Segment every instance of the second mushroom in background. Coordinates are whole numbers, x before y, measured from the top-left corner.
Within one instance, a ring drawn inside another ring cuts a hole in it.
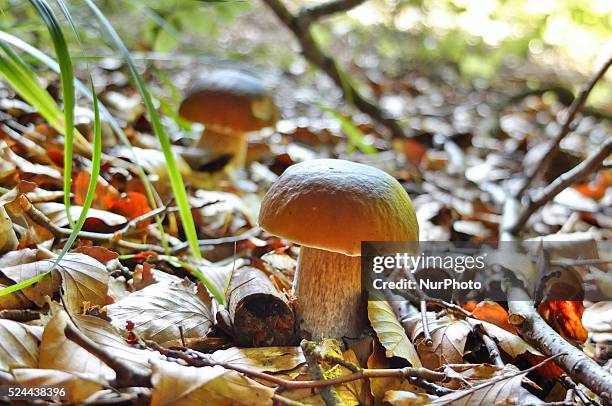
[[[365,165],[343,160],[317,159],[290,166],[273,185],[263,199],[259,217],[259,225],[270,233],[295,242],[301,245],[294,288],[296,299],[296,312],[300,333],[304,337],[317,339],[326,338],[358,337],[367,324],[366,300],[362,291],[360,258],[362,241],[416,241],[418,237],[418,225],[413,206],[408,194],[397,180],[381,170]]]
[[[247,134],[275,124],[279,117],[279,113],[270,94],[266,88],[255,76],[236,70],[219,70],[208,74],[195,81],[189,89],[179,109],[179,115],[191,121],[205,124],[205,129],[197,143],[196,147],[214,154],[232,156],[229,169],[240,169],[244,168],[248,143]]]

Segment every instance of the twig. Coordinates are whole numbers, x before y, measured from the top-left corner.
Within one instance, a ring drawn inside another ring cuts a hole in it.
[[[198,240],[198,246],[217,245],[229,243],[233,243],[243,241],[255,236],[259,232],[259,228],[254,227],[237,236],[232,236],[210,239],[204,239]],[[177,254],[185,250],[189,247],[188,242],[182,242],[184,243],[178,244],[171,249],[172,254]]]
[[[514,235],[518,234],[526,224],[533,213],[550,201],[558,194],[566,188],[579,181],[600,167],[603,162],[612,152],[612,138],[608,138],[595,153],[575,167],[561,175],[545,188],[536,199],[530,202],[520,213],[516,221],[507,231]]]
[[[0,319],[4,319],[11,320],[19,322],[27,322],[40,319],[41,315],[40,312],[29,309],[9,309],[5,310],[0,310]]]
[[[594,75],[589,82],[584,85],[579,94],[573,101],[569,108],[565,119],[559,134],[552,140],[548,149],[544,154],[542,159],[527,179],[518,194],[519,199],[524,194],[539,174],[544,172],[557,152],[561,141],[565,138],[572,128],[572,124],[576,115],[583,107],[590,93],[596,84],[605,74],[612,64],[612,55]]]
[[[62,228],[56,225],[42,212],[32,205],[23,194],[18,199],[21,208],[27,216],[31,218],[35,223],[47,229],[56,237],[67,237],[71,235],[72,230]],[[114,240],[114,233],[103,233],[80,231],[78,234],[79,238],[100,242],[105,242],[116,245],[123,248],[141,251],[151,251],[159,253],[165,252],[162,247],[150,244],[143,244],[131,242],[123,240]]]
[[[292,31],[300,44],[303,54],[306,59],[326,73],[343,92],[345,99],[352,102],[358,109],[367,114],[390,131],[393,137],[405,137],[404,131],[396,120],[390,117],[377,105],[366,99],[349,81],[345,80],[344,75],[334,59],[325,53],[317,44],[309,29],[312,21],[332,12],[345,10],[362,2],[358,0],[339,0],[308,8],[303,8],[295,17],[280,0],[263,0],[281,21],[285,25]]]
[[[157,245],[137,243],[118,239],[116,233],[100,233],[96,232],[80,231],[77,237],[98,242],[103,242],[123,248],[138,251],[150,251],[161,254],[165,253],[163,247]],[[37,224],[47,229],[56,237],[68,237],[72,232],[72,230],[63,228],[56,225],[42,212],[29,202],[25,196],[20,196],[19,201],[21,207],[25,214],[33,220]],[[242,241],[252,237],[258,232],[258,228],[252,228],[241,235],[211,239],[203,239],[198,241],[199,246],[216,245],[233,242]],[[180,243],[171,248],[171,253],[176,254],[181,252],[188,248],[188,243]]]
[[[501,368],[505,365],[503,361],[498,347],[494,340],[486,334],[477,326],[474,330],[477,335],[479,336],[486,348],[489,355],[490,361],[495,365]]]
[[[323,369],[319,364],[316,356],[317,346],[315,342],[303,340],[300,345],[308,366],[311,376],[316,380],[325,380]],[[319,389],[320,394],[327,406],[339,406],[343,404],[334,387],[330,386],[326,387],[323,387]]]
[[[250,369],[249,368],[227,362],[213,360],[210,356],[188,349],[176,350],[178,349],[166,349],[151,341],[147,341],[147,345],[151,348],[167,356],[185,361],[188,365],[197,367],[212,366],[219,366],[242,373],[253,378],[259,379],[279,386],[287,390],[298,389],[315,389],[330,386],[338,385],[362,379],[373,378],[406,378],[414,377],[430,381],[439,382],[446,381],[454,379],[442,372],[433,371],[426,368],[420,368],[408,367],[393,369],[361,369],[357,372],[326,380],[303,380],[293,381]]]
[[[425,300],[421,300],[420,303],[420,310],[422,322],[423,332],[424,336],[424,340],[427,346],[431,346],[433,345],[433,341],[429,330],[429,327],[427,315],[427,303]]]
[[[568,392],[572,389],[575,393],[585,405],[593,404],[594,405],[599,406],[599,403],[589,398],[579,386],[567,375],[562,375],[560,378],[561,382],[568,388]]]
[[[333,364],[339,365],[349,370],[354,373],[358,372],[361,368],[353,363],[340,357],[339,357],[321,352],[317,345],[314,351],[314,354],[317,359],[323,361]]]
[[[141,387],[152,387],[151,378],[150,373],[146,373],[139,370],[128,363],[118,358],[106,349],[96,343],[79,330],[74,324],[68,323],[64,329],[64,333],[66,337],[90,353],[110,367],[116,374],[115,379],[108,384],[114,388]]]

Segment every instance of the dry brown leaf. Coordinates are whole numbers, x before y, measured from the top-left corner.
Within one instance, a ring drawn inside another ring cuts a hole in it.
[[[526,374],[523,373],[516,375],[509,374],[507,378],[495,378],[492,380],[468,389],[460,390],[441,397],[431,403],[437,405],[469,406],[470,405],[493,405],[542,404],[543,402],[523,388],[521,384]]]
[[[446,364],[453,364],[462,363],[467,337],[471,330],[471,326],[466,321],[455,319],[449,316],[436,318],[436,314],[428,311],[427,316],[429,329],[433,343],[429,347],[422,338],[417,339],[423,332],[423,327],[420,315],[413,318],[414,327],[410,329],[412,332],[412,338],[417,344],[417,350],[424,366],[431,369],[435,369]]]
[[[65,301],[72,311],[79,312],[84,302],[88,302],[92,305],[105,305],[108,286],[108,275],[105,267],[98,261],[86,255],[78,253],[68,253],[60,261],[54,270],[37,283],[21,290],[22,294],[29,300],[36,303],[39,307],[45,305],[45,296],[51,296],[60,289],[60,283],[63,287]],[[48,272],[54,263],[56,259],[46,259],[38,261],[0,269],[1,273],[12,283],[17,283]]]
[[[216,362],[226,362],[238,366],[248,368],[255,371],[272,373],[283,371],[289,371],[306,362],[301,350],[299,347],[274,347],[252,348],[243,348],[233,347],[226,350],[219,350],[210,355]]]
[[[0,204],[0,253],[9,252],[17,248],[18,244],[18,240],[13,228],[13,224],[4,207]]]
[[[66,372],[90,374],[102,378],[111,379],[115,377],[115,372],[94,356],[67,338],[64,333],[65,328],[70,319],[64,311],[60,311],[49,321],[45,327],[40,346],[39,368],[58,369]],[[134,348],[127,344],[107,321],[91,316],[73,315],[72,317],[82,332],[96,343],[114,354],[116,358],[120,359],[144,370],[149,370],[149,360],[159,357],[159,353]]]
[[[387,392],[392,391],[422,392],[421,389],[409,383],[407,379],[392,377],[394,378],[369,378],[370,390],[374,398],[377,405],[381,404]],[[392,367],[389,361],[385,356],[385,351],[381,344],[376,340],[373,341],[373,351],[367,362],[367,367],[370,369],[384,369]]]
[[[38,350],[40,335],[39,328],[9,320],[0,319],[0,370],[4,370],[8,371],[14,368],[32,368],[38,366]]]
[[[65,388],[66,395],[65,400],[71,403],[77,403],[86,399],[94,393],[102,389],[102,385],[95,382],[97,377],[72,373],[51,369],[37,369],[24,368],[11,371],[16,381],[19,385],[26,387],[44,387]]]
[[[408,391],[402,391],[390,390],[385,394],[384,398],[384,402],[393,406],[413,406],[430,404],[435,398],[427,394],[423,393],[415,393]]]
[[[509,355],[514,358],[527,352],[536,355],[543,355],[520,337],[505,330],[491,323],[484,321],[469,318],[467,320],[472,326],[481,325],[487,335],[494,339],[498,344],[499,347]]]
[[[68,253],[61,260],[57,268],[62,278],[62,284],[66,305],[73,311],[78,313],[82,308],[83,302],[87,302],[91,305],[102,305],[106,304],[107,293],[108,289],[108,274],[104,265],[95,259],[87,255],[78,253]]]
[[[422,367],[421,361],[415,347],[409,339],[404,329],[395,316],[388,302],[384,300],[370,300],[368,303],[368,317],[374,330],[380,342],[386,348],[386,355],[388,358],[395,356],[403,358],[409,362],[413,367]]]
[[[61,277],[57,269],[55,269],[37,283],[5,296],[0,297],[0,307],[8,309],[21,307],[10,307],[15,305],[12,301],[20,302],[24,299],[35,304],[40,307],[44,306],[45,302],[45,296],[51,296],[60,289],[61,283]],[[53,261],[47,259],[40,261],[13,266],[0,269],[0,284],[7,286],[21,282],[48,272],[51,268]],[[23,308],[31,307],[31,305],[27,305]]]
[[[181,344],[181,337],[179,327],[183,327],[183,338],[201,338],[206,336],[210,331],[213,325],[211,309],[196,294],[195,285],[187,280],[177,284],[155,283],[131,294],[106,308],[114,326],[121,330],[125,329],[127,321],[133,322],[133,330],[144,339],[151,340],[165,346]]]
[[[582,323],[582,317],[584,310],[584,305],[582,301],[554,300],[548,300],[540,303],[538,307],[538,311],[547,322],[550,325],[563,337],[569,341],[576,341],[581,343],[585,342],[588,337],[588,332],[584,327]]]
[[[516,334],[516,328],[508,322],[508,312],[499,303],[486,300],[478,303],[472,306],[473,302],[468,303],[464,308],[472,313],[472,316],[480,320],[486,321],[506,330],[509,332]]]
[[[152,381],[154,389],[151,401],[151,406],[163,406],[170,405],[175,406],[205,404],[219,406],[230,405],[267,406],[271,404],[274,390],[261,384],[234,371],[225,369],[219,366],[198,368],[184,366],[174,363],[158,360],[152,360]]]

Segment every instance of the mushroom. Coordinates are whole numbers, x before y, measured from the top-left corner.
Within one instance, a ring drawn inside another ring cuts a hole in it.
[[[261,129],[275,124],[279,116],[278,110],[274,104],[272,97],[261,82],[251,75],[239,71],[229,70],[219,70],[211,73],[195,82],[188,91],[179,108],[179,115],[188,120],[205,124],[205,129],[197,144],[198,148],[204,149],[214,154],[225,154],[233,156],[233,166],[240,169],[244,167],[247,148],[247,133]]]
[[[303,336],[318,339],[323,338],[358,337],[367,323],[366,301],[362,292],[360,258],[362,241],[416,241],[418,237],[418,225],[413,206],[409,196],[397,180],[381,170],[365,165],[344,160],[316,159],[290,166],[271,187],[263,199],[259,216],[259,224],[266,231],[301,245],[296,276],[293,288],[296,299],[296,316]]]

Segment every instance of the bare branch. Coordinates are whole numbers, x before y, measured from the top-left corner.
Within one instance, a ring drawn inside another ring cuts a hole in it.
[[[392,118],[377,105],[368,100],[345,78],[345,74],[339,67],[334,59],[325,53],[317,44],[310,31],[310,26],[313,16],[322,16],[334,10],[346,10],[345,6],[359,4],[361,1],[351,0],[340,0],[313,7],[317,10],[321,7],[320,11],[314,11],[305,8],[296,16],[290,12],[281,0],[263,0],[281,21],[285,25],[291,30],[300,44],[304,57],[327,74],[344,93],[344,98],[354,104],[357,108],[388,129],[393,137],[405,137],[404,131],[396,120]]]
[[[543,156],[543,159],[539,161],[537,166],[529,176],[520,190],[518,194],[519,198],[526,192],[537,176],[545,171],[558,150],[560,142],[565,138],[572,128],[573,121],[578,112],[582,109],[590,93],[596,84],[605,74],[612,64],[612,55],[594,75],[589,82],[584,85],[579,94],[572,103],[569,108],[561,129],[559,133],[551,142],[547,150]]]
[[[600,168],[605,159],[612,153],[612,138],[608,138],[595,153],[569,171],[561,175],[550,184],[540,193],[539,197],[529,203],[528,206],[521,211],[515,223],[507,230],[514,235],[517,235],[525,225],[532,214],[551,200],[562,191],[568,187],[584,178],[596,170]]]
[[[303,12],[308,14],[311,21],[317,20],[319,19],[335,13],[347,11],[359,5],[366,0],[332,0],[314,5],[306,6],[303,8]]]

